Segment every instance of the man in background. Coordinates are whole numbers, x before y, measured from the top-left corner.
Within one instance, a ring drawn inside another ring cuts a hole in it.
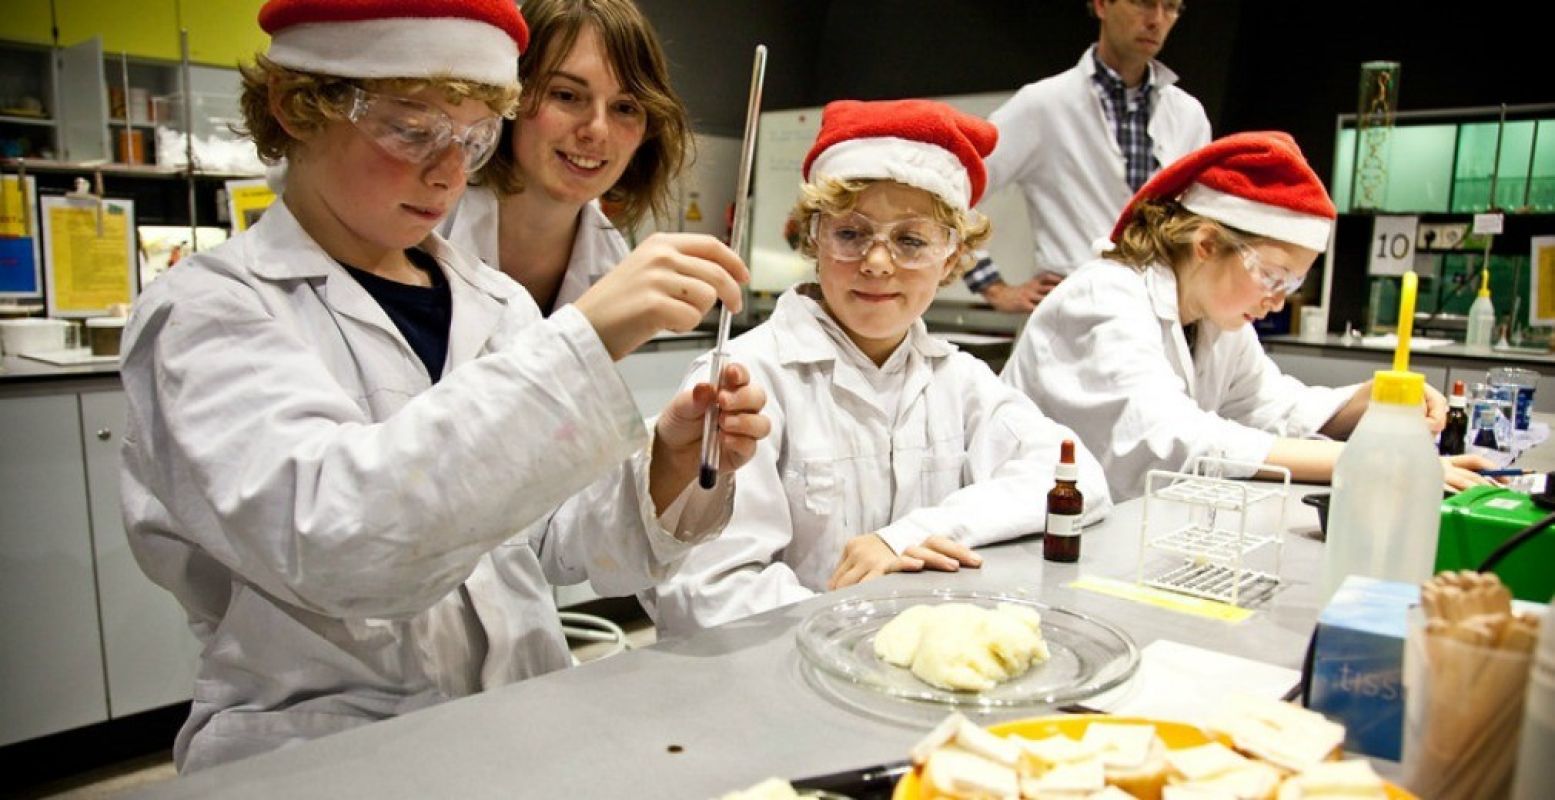
[[[1099,38],[1070,70],[1023,87],[989,117],[1000,131],[999,143],[987,162],[990,195],[1007,184],[1018,184],[1025,198],[1035,245],[1035,276],[1023,284],[1007,284],[986,251],[978,253],[978,264],[965,276],[966,285],[1002,312],[1029,313],[1066,275],[1093,257],[1092,242],[1107,235],[1131,195],[1159,169],[1211,140],[1210,124],[1199,101],[1174,84],[1178,76],[1155,58],[1184,9],[1183,0],[1088,0],[1088,10],[1099,22]]]

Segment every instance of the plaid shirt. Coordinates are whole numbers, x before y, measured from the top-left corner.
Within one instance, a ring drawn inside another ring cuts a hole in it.
[[[1131,107],[1128,102],[1128,89],[1121,77],[1102,62],[1093,47],[1091,51],[1095,70],[1092,78],[1108,120],[1113,124],[1117,140],[1125,158],[1125,178],[1131,189],[1136,192],[1159,168],[1148,131],[1154,87],[1150,79],[1143,82]],[[977,251],[976,264],[962,278],[971,291],[981,294],[989,285],[1003,280],[999,270],[987,251]]]
[[[1093,80],[1106,115],[1113,124],[1118,143],[1125,157],[1127,183],[1136,192],[1158,168],[1152,152],[1152,144],[1148,131],[1151,109],[1153,86],[1150,80],[1144,81],[1136,94],[1136,103],[1129,105],[1127,86],[1118,74],[1102,62],[1093,48],[1092,53],[1095,69]]]
[[[976,264],[964,274],[963,279],[968,288],[975,293],[981,293],[993,282],[1002,280],[1002,276],[987,250],[979,250],[974,253]]]

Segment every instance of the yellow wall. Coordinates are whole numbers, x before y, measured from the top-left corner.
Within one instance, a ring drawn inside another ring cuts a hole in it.
[[[102,36],[105,55],[116,55],[123,52],[132,56],[170,60],[179,60],[178,17],[176,0],[138,0],[134,2],[115,2],[111,0],[54,0],[54,9],[59,31],[59,46],[72,46],[97,35]]]
[[[52,45],[52,18],[50,0],[5,0],[6,9],[0,16],[0,39],[35,44]]]
[[[256,53],[262,52],[267,48],[269,40],[257,23],[258,10],[264,4],[264,0],[180,0],[182,24],[190,30],[191,59],[195,62],[224,67],[234,67],[240,62],[251,62]]]
[[[59,46],[72,46],[100,34],[106,55],[127,52],[130,56],[175,61],[180,59],[179,28],[189,29],[192,62],[232,68],[240,61],[249,61],[268,46],[268,38],[258,27],[257,14],[265,0],[52,0],[52,14],[50,0],[4,0],[7,9],[0,16],[0,39],[48,45],[54,43],[51,28],[57,19]]]

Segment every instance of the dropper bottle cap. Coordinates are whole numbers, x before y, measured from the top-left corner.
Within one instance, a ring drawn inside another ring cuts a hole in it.
[[[1488,271],[1488,267],[1482,269],[1482,279],[1481,286],[1478,293],[1478,297],[1484,297],[1488,298],[1491,296],[1490,291]]]
[[[1452,392],[1449,398],[1449,407],[1461,408],[1466,407],[1465,386],[1463,380],[1455,380],[1452,387]]]
[[[1064,439],[1061,444],[1060,461],[1055,470],[1055,480],[1075,481],[1078,477],[1078,470],[1075,460],[1075,445],[1072,439]]]

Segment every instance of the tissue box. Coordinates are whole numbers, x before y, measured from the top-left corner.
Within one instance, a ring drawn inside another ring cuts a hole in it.
[[[1419,603],[1419,586],[1352,575],[1347,578],[1319,616],[1314,647],[1309,707],[1346,725],[1345,751],[1395,761],[1401,758],[1404,713],[1403,662],[1408,610]],[[1543,616],[1547,605],[1513,599],[1512,612]]]
[[[1418,603],[1419,586],[1356,576],[1349,576],[1320,615],[1317,626],[1309,706],[1346,725],[1346,751],[1396,761],[1401,757],[1404,710],[1402,664],[1408,608]]]

